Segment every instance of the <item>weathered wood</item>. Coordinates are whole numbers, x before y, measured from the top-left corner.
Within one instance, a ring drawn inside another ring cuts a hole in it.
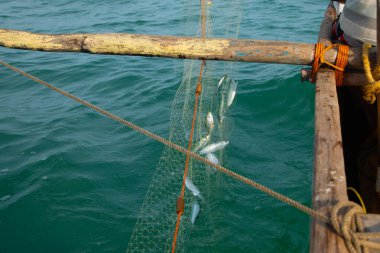
[[[357,72],[346,72],[345,74],[344,72],[343,86],[354,86],[361,87],[367,84],[368,82],[364,74],[365,73]],[[301,71],[301,81],[309,81],[311,80],[311,76],[312,70],[310,69],[302,68]]]
[[[314,162],[313,199],[313,208],[323,213],[327,214],[331,207],[340,200],[347,200],[346,184],[340,122],[339,109],[336,90],[335,76],[334,71],[327,69],[322,69],[317,73],[315,107],[315,131]],[[328,225],[314,219],[312,226],[310,252],[315,253],[322,252],[326,253],[339,252],[347,252],[344,242]]]
[[[380,232],[380,215],[376,214],[366,214],[361,217],[363,224],[364,228],[364,232]],[[380,253],[380,250],[374,249],[370,249],[369,253]],[[380,239],[373,239],[375,240],[370,240],[378,243],[380,243]]]
[[[324,15],[324,19],[322,21],[318,37],[318,41],[325,44],[326,45],[330,45],[332,44],[331,39],[332,41],[332,31],[331,33],[333,23],[336,18],[336,11],[332,3],[331,1],[327,8]]]
[[[380,94],[377,94],[377,100],[376,98],[377,108],[377,157],[377,172],[376,189],[378,196],[379,198],[380,196],[380,188],[379,190],[380,181],[379,183],[380,177],[380,101],[379,103],[380,98]],[[377,6],[376,4],[377,14],[377,32],[376,36],[377,42],[377,48],[380,48],[380,0],[377,0]],[[376,58],[376,62],[379,67],[380,64],[380,53],[378,52],[377,51]]]
[[[333,70],[323,68],[318,71],[316,79],[315,111],[314,160],[313,195],[312,203],[313,208],[327,215],[333,205],[339,201],[348,199],[347,195],[346,182],[341,132],[339,107],[336,86],[335,75]],[[325,253],[348,252],[343,239],[337,235],[329,225],[320,221],[313,219],[311,230],[310,253],[316,253],[323,252]],[[327,8],[323,22],[322,22],[318,40],[323,43],[330,44],[330,36],[332,23],[335,18],[335,9],[332,8],[331,1]]]
[[[364,229],[365,232],[380,232],[380,215],[378,214],[366,214],[362,216],[361,217],[363,223]]]
[[[264,41],[248,39],[218,39],[165,36],[142,35],[130,34],[60,34],[54,35],[30,33],[23,31],[0,29],[0,46],[12,48],[31,50],[63,52],[79,52],[97,54],[135,55],[142,56],[211,60],[236,61],[270,63],[305,65],[309,65],[313,62],[315,47],[313,44],[279,41]],[[362,69],[361,53],[361,49],[352,48],[349,53],[348,68],[355,69]],[[334,62],[337,54],[335,48],[326,53],[325,58],[327,61]],[[375,53],[370,54],[371,61],[375,58]]]
[[[377,0],[376,10],[377,28],[376,40],[377,45],[376,45],[378,49],[380,46],[380,0]],[[380,54],[377,54],[376,59],[377,64],[380,64]]]

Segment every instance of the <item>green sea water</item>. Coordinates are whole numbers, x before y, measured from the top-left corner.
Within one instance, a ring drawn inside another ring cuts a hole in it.
[[[48,89],[0,66],[0,252],[125,252],[136,220],[162,151],[163,146]],[[311,202],[313,147],[314,85],[300,82],[300,66],[267,64],[237,63],[238,94],[230,113],[233,124],[227,149],[225,166],[309,206]],[[37,52],[0,48],[0,58],[34,75],[112,112],[166,138],[169,133],[171,103],[182,79],[183,60],[170,59],[64,53]],[[183,1],[166,0],[162,1],[145,0],[93,1],[46,0],[0,1],[0,27],[44,33],[134,33],[191,36],[192,29],[183,29]],[[215,216],[215,233],[202,235],[207,243],[211,241],[215,252],[308,252],[310,220],[308,216],[241,183],[225,177],[226,185],[219,197]],[[241,19],[240,38],[316,42],[320,23],[328,1],[248,0],[242,2],[243,15]]]

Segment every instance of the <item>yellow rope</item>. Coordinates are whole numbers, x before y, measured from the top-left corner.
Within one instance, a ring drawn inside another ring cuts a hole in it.
[[[362,223],[360,219],[360,214],[363,213],[363,209],[355,203],[351,202],[338,202],[331,210],[329,216],[302,204],[275,191],[224,167],[213,163],[199,155],[188,150],[140,127],[109,112],[71,94],[29,74],[11,65],[0,60],[0,64],[37,82],[59,93],[92,109],[112,119],[121,123],[142,134],[182,153],[190,156],[197,160],[213,167],[219,171],[233,178],[257,189],[307,214],[312,217],[317,219],[327,224],[332,224],[338,235],[344,239],[347,247],[351,253],[367,253],[369,248],[380,249],[380,244],[376,242],[367,240],[380,239],[380,233],[365,233]],[[343,209],[344,214],[342,223],[338,220]]]
[[[363,200],[361,196],[358,192],[357,190],[352,187],[347,187],[347,190],[349,190],[353,191],[359,200],[360,202],[364,213],[368,213],[366,211],[366,208]]]
[[[371,70],[371,65],[369,59],[369,50],[372,46],[369,44],[363,44],[362,56],[363,62],[363,66],[366,78],[367,78],[368,83],[363,89],[363,97],[368,103],[373,104],[376,100],[376,95],[380,93],[380,66],[378,65],[373,69],[375,70]]]

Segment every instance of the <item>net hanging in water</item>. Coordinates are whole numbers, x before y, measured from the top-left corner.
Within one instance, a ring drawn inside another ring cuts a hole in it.
[[[186,156],[175,150],[166,147],[161,156],[141,209],[140,213],[127,248],[127,252],[170,252],[177,217],[175,206],[181,187]],[[201,196],[196,196],[191,190],[186,189],[184,197],[186,204],[179,228],[176,252],[212,252],[212,236],[214,232],[213,219],[213,212],[217,206],[216,200],[222,183],[222,176],[209,166],[195,160],[190,159],[188,177],[200,192]],[[235,64],[231,62],[212,62],[208,61],[205,65],[202,80],[202,91],[200,95],[194,136],[192,146],[193,151],[200,152],[205,145],[224,141],[228,141],[229,133],[231,129],[231,120],[228,114],[230,107],[228,103],[230,90],[234,84]],[[201,61],[188,60],[184,62],[183,79],[177,91],[172,104],[169,140],[183,147],[187,147],[190,133],[194,106],[196,88],[200,71]],[[206,1],[206,36],[236,38],[238,34],[241,15],[240,1]],[[183,2],[184,14],[182,21],[186,32],[201,36],[202,27],[201,7],[199,1]],[[224,150],[220,149],[212,154],[204,155],[223,164]],[[192,209],[198,202],[200,211],[194,225],[191,221]],[[205,121],[212,114],[214,125],[212,131]],[[198,25],[193,21],[198,19]]]

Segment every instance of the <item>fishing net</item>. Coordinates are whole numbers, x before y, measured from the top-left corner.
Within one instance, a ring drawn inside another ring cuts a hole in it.
[[[127,248],[127,252],[170,252],[177,218],[176,211],[176,203],[181,187],[186,156],[173,149],[165,148],[161,156],[141,209],[140,213]],[[214,232],[213,219],[213,213],[218,207],[217,201],[222,183],[222,176],[211,167],[191,158],[189,165],[189,171],[188,176],[201,193],[202,197],[195,196],[187,188],[185,192],[185,209],[181,219],[177,242],[176,252],[212,252],[212,240]],[[202,82],[203,88],[199,100],[193,143],[193,151],[199,152],[200,146],[207,136],[209,144],[228,140],[231,124],[229,115],[228,94],[233,82],[235,71],[235,64],[230,62],[215,62],[207,61],[204,69]],[[188,144],[195,100],[195,91],[200,71],[200,61],[188,60],[184,63],[183,79],[177,91],[172,104],[169,140],[185,148]],[[240,1],[226,1],[206,1],[207,37],[222,37],[235,38],[238,34],[241,14]],[[201,9],[200,1],[188,1],[183,3],[184,9],[184,17],[182,21],[185,30],[194,35],[200,36]],[[199,202],[200,212],[194,225],[191,221],[192,206],[195,202]],[[206,118],[208,113],[213,114],[214,126],[212,132],[206,125]],[[223,149],[214,153],[219,163],[223,165]],[[219,81],[226,73],[228,76]]]

